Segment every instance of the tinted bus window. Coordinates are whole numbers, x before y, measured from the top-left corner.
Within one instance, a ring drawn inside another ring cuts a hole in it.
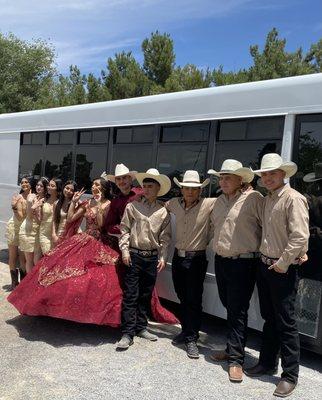
[[[107,157],[107,146],[77,146],[76,153],[76,168],[75,179],[77,183],[80,188],[84,187],[89,192],[91,188],[91,183],[93,179],[100,177],[102,172],[106,171]]]
[[[298,171],[293,180],[294,187],[303,194],[307,199],[309,207],[309,221],[310,233],[308,255],[308,261],[299,268],[301,279],[298,292],[296,312],[300,332],[309,337],[321,340],[322,330],[322,312],[321,308],[322,288],[322,266],[321,262],[322,250],[322,114],[312,115],[298,116],[296,124],[296,131],[294,147],[294,159],[298,165]]]
[[[24,145],[20,146],[19,169],[19,181],[23,175],[30,175],[41,176],[42,172],[42,156],[43,150],[42,146],[38,145]]]
[[[114,147],[113,154],[113,160],[112,171],[118,163],[123,163],[128,166],[131,170],[135,170],[140,172],[144,172],[153,166],[152,153],[152,146],[143,144],[141,145],[127,144],[129,145],[119,145]]]
[[[64,181],[72,178],[72,150],[71,146],[61,145],[47,145],[45,152],[45,169],[44,173],[48,178],[57,177]]]

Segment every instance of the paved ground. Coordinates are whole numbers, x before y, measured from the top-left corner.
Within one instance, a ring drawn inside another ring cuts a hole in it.
[[[155,324],[150,325],[151,330],[159,335],[159,342],[151,343],[137,338],[134,345],[126,352],[116,352],[115,344],[119,336],[119,331],[105,327],[72,323],[67,321],[49,318],[20,316],[17,312],[6,300],[7,295],[6,286],[9,281],[8,268],[6,264],[6,253],[2,250],[0,268],[0,400],[57,400],[83,400],[102,399],[106,400],[123,399],[157,400],[248,399],[271,399],[278,377],[269,377],[262,379],[250,379],[246,377],[240,385],[228,382],[226,365],[212,363],[209,357],[213,349],[223,349],[225,341],[225,323],[214,319],[208,319],[204,325],[200,346],[201,356],[199,360],[188,360],[183,348],[171,346],[171,337],[178,332],[178,328]],[[304,351],[301,360],[301,374],[298,388],[291,398],[295,400],[299,399],[312,400],[322,398],[322,357]],[[250,336],[247,351],[246,365],[253,364],[258,355],[259,335],[253,332]]]

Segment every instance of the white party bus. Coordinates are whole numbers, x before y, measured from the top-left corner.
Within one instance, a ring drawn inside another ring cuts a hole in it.
[[[76,180],[79,185],[90,189],[90,180],[105,171],[113,172],[116,164],[122,162],[134,170],[144,171],[153,166],[171,178],[178,177],[187,169],[196,169],[205,179],[209,168],[220,168],[222,161],[227,158],[239,159],[245,166],[258,167],[261,157],[267,152],[279,152],[285,160],[293,160],[298,163],[299,171],[291,184],[300,191],[312,197],[321,209],[322,195],[321,189],[322,135],[322,74],[317,74],[211,88],[91,104],[0,115],[0,242],[5,243],[4,235],[5,225],[11,213],[10,198],[18,189],[19,178],[26,174]],[[322,219],[318,221],[311,221],[312,231],[310,242],[310,260],[303,272],[297,306],[297,315],[303,346],[322,353],[322,237]],[[218,296],[211,249],[208,250],[209,264],[204,293],[204,312],[225,318],[225,313]],[[176,300],[171,281],[171,264],[159,277],[158,286],[161,296],[170,300]],[[262,321],[259,314],[257,296],[255,291],[249,313],[249,326],[258,329],[262,328]],[[205,196],[216,196],[218,192],[218,183],[213,179],[206,192]],[[302,178],[309,173],[316,178],[307,183]],[[178,194],[174,186],[171,195]]]

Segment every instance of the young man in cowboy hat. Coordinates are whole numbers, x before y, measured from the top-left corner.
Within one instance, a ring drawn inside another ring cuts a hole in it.
[[[257,283],[261,314],[264,320],[261,349],[258,364],[251,368],[245,369],[246,374],[253,377],[276,373],[278,364],[278,356],[280,350],[283,373],[273,395],[280,397],[286,397],[290,395],[297,385],[299,369],[300,345],[294,309],[298,285],[298,274],[297,265],[304,261],[308,245],[309,232],[308,221],[308,206],[305,197],[285,183],[283,179],[292,177],[298,169],[294,162],[284,162],[277,153],[268,153],[262,158],[260,170],[253,171],[261,177],[262,184],[269,192],[264,201],[262,220],[262,238],[260,247],[261,259],[257,277]]]
[[[227,318],[228,330],[226,350],[221,352],[216,352],[211,358],[215,361],[228,361],[229,367],[228,373],[230,381],[241,382],[243,378],[243,363],[244,363],[249,303],[253,292],[256,278],[256,269],[258,265],[259,249],[261,238],[261,210],[263,199],[262,195],[251,188],[243,191],[243,185],[250,184],[254,177],[254,173],[248,168],[244,168],[239,161],[227,158],[223,163],[220,171],[209,170],[208,173],[219,177],[219,184],[223,193],[219,196],[215,204],[211,215],[211,219],[214,229],[213,249],[215,254],[215,272],[220,300],[227,311]]]
[[[102,177],[116,184],[121,193],[114,199],[111,202],[110,208],[105,221],[103,230],[105,234],[109,234],[109,238],[119,236],[120,232],[119,225],[123,216],[126,205],[130,202],[142,195],[142,189],[132,187],[133,180],[135,180],[135,176],[138,171],[130,171],[128,167],[123,164],[117,164],[115,168],[115,173],[114,175],[103,173]]]
[[[137,173],[136,178],[143,189],[143,199],[127,204],[121,223],[121,235],[119,239],[119,246],[122,253],[123,263],[128,266],[124,279],[124,288],[122,308],[122,337],[116,348],[127,349],[133,342],[133,337],[136,335],[151,341],[157,341],[157,336],[147,331],[147,314],[151,300],[152,292],[156,281],[157,273],[165,267],[168,249],[171,239],[170,215],[162,203],[157,200],[157,196],[163,196],[171,189],[171,181],[167,176],[159,174],[158,170],[152,168],[145,173]]]
[[[176,242],[174,255],[172,261],[172,276],[175,290],[180,302],[180,320],[182,332],[173,339],[173,344],[185,343],[188,357],[193,358],[199,358],[199,354],[197,343],[201,322],[203,285],[207,269],[206,248],[210,239],[210,214],[216,199],[212,198],[201,198],[201,189],[210,183],[208,178],[201,184],[198,172],[193,170],[189,170],[185,172],[181,183],[174,177],[174,182],[181,188],[182,198],[174,198],[168,201],[166,205],[169,211],[175,215]]]

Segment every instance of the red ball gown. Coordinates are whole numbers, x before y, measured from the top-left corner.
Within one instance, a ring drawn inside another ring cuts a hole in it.
[[[19,285],[8,297],[8,301],[14,305],[21,314],[33,316],[49,316],[73,321],[118,327],[121,321],[122,291],[122,266],[119,253],[101,240],[101,234],[97,224],[95,214],[91,208],[86,207],[85,217],[86,221],[86,228],[85,232],[75,234],[62,241],[39,261]],[[173,314],[161,306],[155,291],[151,301],[151,314],[156,321],[167,323],[177,323],[177,320]]]

